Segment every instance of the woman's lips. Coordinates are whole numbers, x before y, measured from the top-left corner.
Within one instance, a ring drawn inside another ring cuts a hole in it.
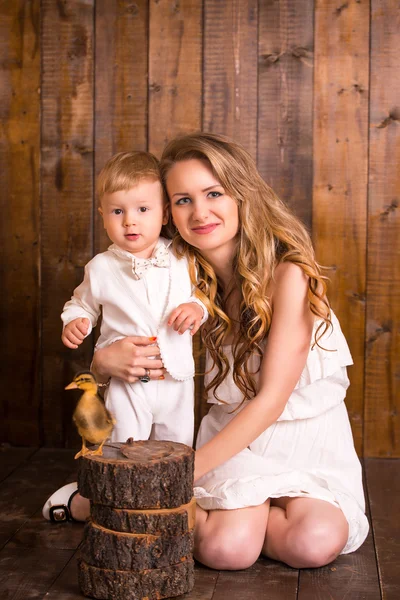
[[[203,226],[194,228],[192,228],[192,231],[198,234],[203,235],[208,234],[214,231],[219,225],[218,223],[214,223]]]

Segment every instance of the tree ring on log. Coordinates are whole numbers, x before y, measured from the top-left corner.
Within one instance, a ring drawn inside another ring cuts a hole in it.
[[[184,533],[194,528],[195,520],[196,502],[194,497],[190,502],[177,508],[167,509],[141,509],[143,510],[122,509],[91,503],[91,518],[93,523],[101,526],[107,529],[121,532],[156,535],[176,536]]]
[[[184,560],[178,564],[158,569],[151,569],[143,571],[121,571],[94,567],[89,565],[84,560],[78,559],[78,574],[80,589],[85,596],[90,596],[102,600],[107,600],[111,598],[115,600],[159,600],[176,596],[192,591],[194,584],[194,564],[193,559]]]
[[[130,444],[109,444],[104,446],[102,456],[86,455],[80,459],[78,478],[78,488],[81,495],[89,499],[94,503],[117,508],[139,509],[174,508],[189,503],[192,498],[193,488],[194,451],[186,445],[177,442],[148,440],[134,442]],[[121,453],[121,447],[125,454]]]

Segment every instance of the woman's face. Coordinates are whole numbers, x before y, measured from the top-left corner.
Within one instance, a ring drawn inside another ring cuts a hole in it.
[[[212,257],[222,253],[227,257],[233,256],[235,249],[235,239],[239,226],[239,218],[238,207],[234,199],[227,194],[212,172],[210,166],[206,160],[190,159],[175,163],[168,173],[166,183],[173,221],[183,239],[191,245],[199,249],[203,254]]]

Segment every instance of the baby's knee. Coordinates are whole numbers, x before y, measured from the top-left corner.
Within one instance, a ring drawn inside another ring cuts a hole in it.
[[[328,564],[334,560],[340,553],[346,544],[348,532],[346,527],[338,527],[328,522],[311,521],[306,523],[300,523],[290,528],[287,534],[287,542],[293,557],[293,564],[289,565],[298,568],[311,568],[320,567]]]
[[[251,566],[257,559],[260,553],[260,549],[255,547],[254,541],[245,530],[241,531],[217,532],[210,532],[205,536],[200,536],[196,539],[194,554],[197,560],[208,567],[220,570],[236,570],[245,569]]]

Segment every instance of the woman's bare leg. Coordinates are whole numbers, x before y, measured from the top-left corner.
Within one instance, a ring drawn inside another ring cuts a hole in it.
[[[268,518],[269,504],[268,501],[262,505],[247,508],[232,510],[215,510],[207,512],[198,507],[196,514],[195,543],[194,555],[197,560],[207,566],[216,569],[233,570],[244,569],[252,565],[258,558],[263,546]]]
[[[90,501],[86,498],[82,497],[78,492],[73,498],[71,504],[71,513],[73,518],[78,521],[85,521],[90,515]]]
[[[266,535],[262,550],[263,554],[273,559],[281,561],[294,568],[319,567],[327,564],[334,560],[345,546],[348,538],[348,523],[342,511],[328,502],[321,500],[309,498],[299,497],[295,498],[284,498],[274,499],[271,504]]]

